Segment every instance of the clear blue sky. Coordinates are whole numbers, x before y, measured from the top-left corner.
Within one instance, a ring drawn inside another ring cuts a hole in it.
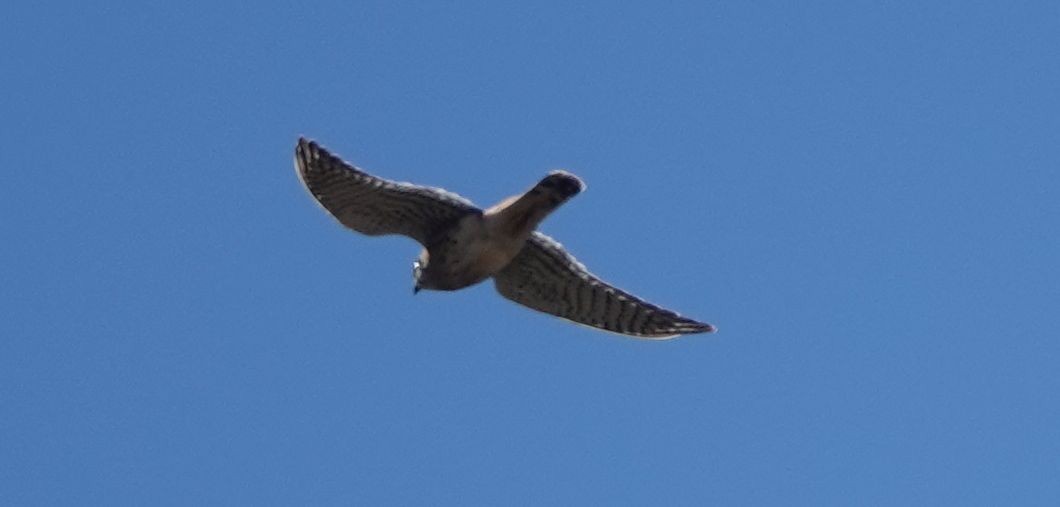
[[[643,6],[494,3],[142,3],[16,3],[0,16],[0,300],[0,504],[454,504],[859,504],[1052,504],[1060,502],[1060,9],[1055,2],[704,2]],[[411,264],[419,247],[406,237],[368,238],[341,229],[310,200],[291,167],[297,136],[305,134],[375,174],[446,187],[485,206],[526,188],[554,167],[581,175],[590,187],[542,225],[596,273],[639,295],[719,326],[719,333],[659,343],[624,339],[551,319],[501,299],[488,283],[461,292],[412,295]]]

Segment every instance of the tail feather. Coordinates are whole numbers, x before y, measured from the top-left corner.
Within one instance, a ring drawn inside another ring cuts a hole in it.
[[[512,232],[529,234],[545,217],[571,198],[585,189],[585,184],[576,176],[565,171],[556,170],[550,173],[524,194],[507,200],[492,208],[487,212],[503,217],[503,221],[511,228]]]
[[[531,191],[537,190],[548,196],[551,201],[555,201],[557,205],[576,195],[585,189],[585,184],[576,176],[565,171],[558,170],[552,172],[540,181]]]

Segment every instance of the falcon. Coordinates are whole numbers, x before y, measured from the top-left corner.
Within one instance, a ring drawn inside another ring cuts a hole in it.
[[[498,292],[504,297],[529,308],[601,330],[647,339],[664,339],[689,334],[714,332],[716,327],[683,316],[643,300],[594,276],[556,241],[534,229],[551,213],[586,187],[577,176],[564,171],[552,171],[529,190],[483,210],[462,197],[442,189],[386,180],[372,175],[335,156],[315,142],[300,137],[295,150],[295,168],[302,183],[319,204],[345,227],[370,236],[397,234],[411,237],[424,247],[413,267],[414,293],[424,290],[454,291],[492,278]]]

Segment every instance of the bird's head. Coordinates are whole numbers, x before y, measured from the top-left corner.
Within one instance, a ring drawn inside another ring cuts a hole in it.
[[[422,289],[421,282],[421,277],[423,273],[423,266],[420,260],[413,261],[413,264],[414,294],[418,293]]]

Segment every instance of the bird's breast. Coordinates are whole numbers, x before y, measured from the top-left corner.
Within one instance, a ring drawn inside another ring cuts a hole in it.
[[[480,217],[471,217],[460,222],[440,241],[429,250],[430,260],[428,266],[434,278],[447,288],[455,289],[472,285],[492,276],[508,265],[521,249],[526,238],[513,236],[500,232]]]

